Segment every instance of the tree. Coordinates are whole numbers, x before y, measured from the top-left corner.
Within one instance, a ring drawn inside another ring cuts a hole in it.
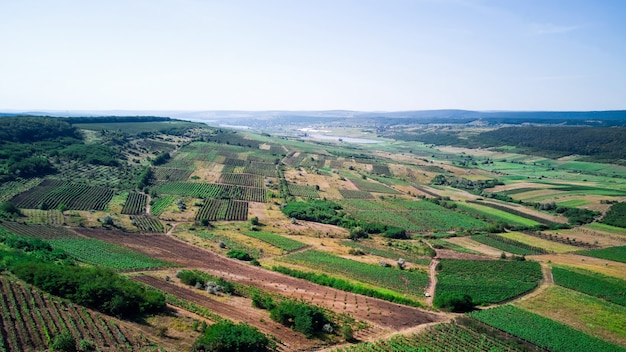
[[[250,221],[251,225],[256,226],[258,226],[260,224],[259,220],[257,216],[255,216],[250,219]]]
[[[367,238],[368,236],[367,232],[360,227],[359,226],[352,228],[350,231],[349,238],[354,241],[355,241],[361,238]]]

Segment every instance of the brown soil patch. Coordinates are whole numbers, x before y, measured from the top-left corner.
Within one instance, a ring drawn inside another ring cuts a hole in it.
[[[165,235],[140,235],[91,229],[78,229],[79,232],[87,236],[118,244],[148,255],[192,268],[196,268],[237,283],[251,285],[273,293],[306,301],[336,311],[348,313],[356,319],[362,320],[389,329],[402,329],[421,324],[444,320],[444,315],[419,309],[333,289],[290,277],[221,256],[215,253],[203,250]]]
[[[574,239],[578,242],[584,242],[592,244],[598,243],[596,244],[602,247],[619,246],[626,245],[626,236],[622,236],[599,231],[583,227],[577,227],[572,229],[549,231],[544,231],[545,234],[557,235],[560,237]]]
[[[289,351],[307,350],[316,345],[315,340],[309,340],[303,335],[281,325],[275,322],[269,318],[269,312],[251,307],[251,300],[239,297],[233,298],[226,303],[215,300],[193,289],[189,288],[180,287],[161,279],[145,275],[133,276],[132,279],[137,281],[142,282],[185,300],[207,308],[219,315],[235,322],[243,322],[256,327],[262,332],[277,337]]]
[[[445,249],[437,249],[437,259],[451,259],[474,260],[493,260],[498,259],[491,256],[459,252],[457,251]],[[499,257],[501,250],[498,255]]]

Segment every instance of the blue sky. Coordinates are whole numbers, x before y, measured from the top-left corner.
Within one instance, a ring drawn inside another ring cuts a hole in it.
[[[0,109],[101,110],[315,110],[338,109],[390,111],[455,108],[481,110],[597,110],[626,109],[626,1],[616,0],[483,0],[255,0],[179,0],[56,0],[0,0]]]

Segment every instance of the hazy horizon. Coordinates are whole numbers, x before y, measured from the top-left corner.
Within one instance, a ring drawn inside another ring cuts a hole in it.
[[[619,1],[489,1],[485,0],[299,1],[256,1],[145,0],[96,2],[27,0],[0,3],[0,36],[4,54],[0,58],[0,76],[5,79],[0,91],[0,111],[319,111],[340,110],[376,112],[453,109],[484,111],[597,111],[626,109],[623,99],[626,94],[626,24],[623,20],[626,3]]]

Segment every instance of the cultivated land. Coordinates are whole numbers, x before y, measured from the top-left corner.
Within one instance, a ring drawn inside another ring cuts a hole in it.
[[[54,350],[67,338],[76,350],[183,351],[201,348],[195,342],[211,326],[226,322],[243,323],[272,339],[280,351],[456,350],[473,351],[528,351],[567,348],[566,337],[595,348],[619,350],[626,348],[625,313],[622,305],[626,284],[625,243],[626,169],[623,158],[594,140],[594,131],[585,132],[601,152],[597,164],[564,141],[560,155],[541,152],[541,129],[518,127],[527,137],[523,146],[513,146],[497,141],[509,132],[494,122],[479,127],[453,121],[439,124],[381,117],[374,120],[294,120],[287,124],[258,122],[259,133],[236,131],[156,117],[52,118],[0,118],[0,288],[3,293],[0,324],[0,351]],[[96,274],[116,281],[108,291],[79,285],[70,290],[60,289],[57,282],[71,282],[51,274],[44,282],[30,270],[58,268],[79,278],[81,270],[104,270]],[[150,308],[128,317],[114,311],[131,293],[134,301],[148,300]],[[589,282],[577,293],[563,281],[563,275],[584,275]],[[330,130],[334,140],[303,137],[300,128]],[[291,318],[281,320],[281,304],[304,303]],[[329,323],[319,327],[307,315],[319,308]],[[526,324],[539,324],[552,333],[525,335]],[[596,291],[605,286],[611,296]],[[107,301],[109,291],[118,298]],[[562,267],[577,273],[563,274]],[[480,313],[461,315],[479,308]]]

